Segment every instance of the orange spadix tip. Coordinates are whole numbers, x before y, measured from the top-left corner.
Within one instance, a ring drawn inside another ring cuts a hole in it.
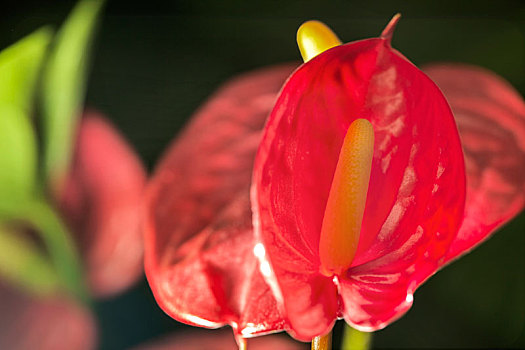
[[[341,45],[341,42],[335,33],[327,26],[323,22],[312,20],[304,23],[300,26],[297,32],[297,43],[304,62],[308,61],[319,54],[335,46]]]
[[[320,235],[319,250],[322,273],[329,276],[338,275],[350,267],[357,249],[365,206],[370,176],[374,145],[374,132],[372,124],[367,119],[357,119],[349,126],[341,148],[326,206]]]

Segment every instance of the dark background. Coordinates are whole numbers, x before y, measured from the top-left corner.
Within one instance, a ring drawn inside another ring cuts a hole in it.
[[[394,13],[401,12],[403,16],[394,36],[393,45],[417,65],[435,61],[456,61],[480,65],[496,72],[508,80],[525,95],[525,1],[435,1],[389,1],[360,3],[349,1],[266,1],[258,2],[232,1],[115,1],[108,2],[97,40],[86,104],[105,112],[130,140],[150,170],[167,144],[176,134],[199,105],[223,82],[235,74],[262,66],[301,59],[295,43],[295,31],[304,20],[319,19],[330,25],[344,42],[377,36]],[[418,290],[413,307],[406,316],[374,335],[375,348],[525,348],[525,217],[523,213],[475,251],[441,271]],[[191,329],[170,319],[156,305],[144,279],[136,288],[116,298],[96,303],[96,310],[99,320],[102,349],[123,349],[160,335]],[[75,2],[5,1],[0,9],[0,48],[5,47],[44,24],[59,26]]]

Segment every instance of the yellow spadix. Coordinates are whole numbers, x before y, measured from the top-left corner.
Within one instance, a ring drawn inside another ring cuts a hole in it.
[[[324,215],[320,237],[319,250],[321,265],[321,272],[327,276],[338,275],[350,267],[357,249],[368,190],[374,146],[374,131],[370,122],[365,119],[357,119],[349,126],[341,148]]]
[[[341,42],[335,33],[327,26],[321,22],[312,20],[304,23],[300,26],[297,32],[297,43],[304,62],[308,61],[319,54],[335,46],[341,45]]]

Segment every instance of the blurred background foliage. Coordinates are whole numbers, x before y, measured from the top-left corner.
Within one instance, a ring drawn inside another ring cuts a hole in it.
[[[417,65],[438,61],[455,61],[479,65],[492,70],[504,77],[524,96],[525,92],[525,1],[371,1],[367,2],[341,1],[273,1],[247,2],[239,0],[213,1],[131,1],[109,0],[95,44],[86,105],[104,112],[132,143],[151,171],[163,150],[197,108],[225,81],[236,74],[267,65],[300,60],[295,41],[295,31],[307,19],[319,19],[330,25],[344,42],[377,36],[394,13],[401,12],[403,17],[394,36],[393,45]],[[433,277],[416,292],[414,305],[407,315],[374,336],[374,348],[525,348],[525,217],[523,213],[480,247]],[[168,332],[182,332],[189,328],[170,319],[157,306],[144,279],[138,286],[121,296],[95,303],[101,338],[100,349],[124,349]],[[4,48],[46,24],[59,26],[74,5],[74,1],[9,1],[4,1],[0,15],[0,47]]]

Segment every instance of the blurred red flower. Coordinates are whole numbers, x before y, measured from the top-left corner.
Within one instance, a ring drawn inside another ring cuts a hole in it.
[[[0,284],[0,312],[2,316],[0,320],[0,349],[21,350],[33,349],[46,350],[90,350],[95,348],[96,340],[96,329],[94,319],[89,310],[63,295],[52,296],[39,298],[28,296],[13,288],[6,285]]]
[[[132,149],[113,126],[99,114],[94,112],[87,112],[80,121],[72,166],[57,199],[61,210],[77,241],[82,254],[91,291],[98,296],[108,296],[122,291],[134,283],[142,274],[143,243],[140,225],[142,196],[146,180],[146,174],[141,162]]]
[[[83,258],[91,290],[97,296],[105,296],[117,293],[127,288],[138,279],[142,271],[143,243],[140,228],[140,208],[146,176],[141,163],[130,147],[108,121],[95,112],[87,112],[79,124],[72,168],[56,199],[62,213],[72,230]],[[95,320],[89,309],[63,291],[57,291],[42,295],[33,295],[6,285],[0,285],[0,310],[3,322],[0,326],[0,349],[86,349],[94,349],[97,343]]]

